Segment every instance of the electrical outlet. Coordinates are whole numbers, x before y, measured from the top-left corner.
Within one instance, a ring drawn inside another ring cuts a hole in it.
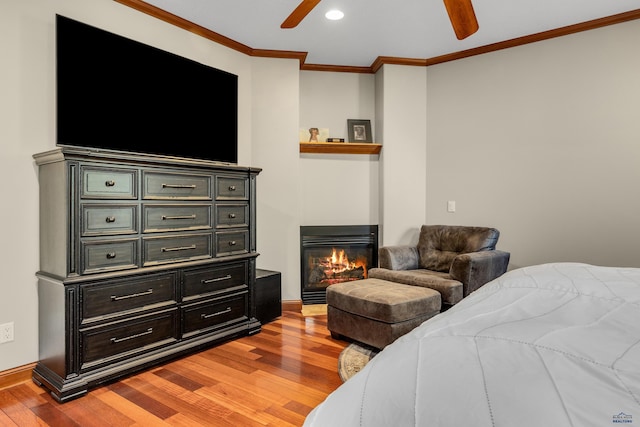
[[[14,340],[14,323],[12,322],[8,322],[10,323],[5,323],[0,325],[0,343],[2,343],[9,342]]]

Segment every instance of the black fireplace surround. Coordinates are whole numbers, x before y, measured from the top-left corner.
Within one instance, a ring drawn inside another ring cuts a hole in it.
[[[367,277],[369,268],[377,267],[378,261],[378,225],[345,225],[341,226],[300,226],[301,291],[303,304],[326,304],[326,288],[333,284],[343,282],[363,279]]]

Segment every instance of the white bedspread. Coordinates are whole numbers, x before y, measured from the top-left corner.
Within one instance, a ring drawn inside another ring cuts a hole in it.
[[[640,425],[640,269],[603,267],[574,263],[556,263],[523,268],[509,272],[478,290],[448,311],[429,320],[382,351],[359,373],[347,381],[309,414],[303,426],[309,427],[383,426],[388,427],[420,426],[451,427],[515,426],[522,427],[599,426]]]

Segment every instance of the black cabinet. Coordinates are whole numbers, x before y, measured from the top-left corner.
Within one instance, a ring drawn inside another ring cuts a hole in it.
[[[256,284],[255,288],[256,304],[256,318],[262,323],[267,323],[282,315],[281,284],[281,273],[279,272],[261,269],[256,269]]]

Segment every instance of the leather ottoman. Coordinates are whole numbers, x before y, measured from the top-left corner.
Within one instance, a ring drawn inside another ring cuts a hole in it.
[[[441,298],[440,293],[432,289],[416,286],[401,284],[380,279],[370,278],[332,285],[327,288],[327,326],[333,338],[345,337],[377,348],[382,349],[400,337],[441,311]]]

